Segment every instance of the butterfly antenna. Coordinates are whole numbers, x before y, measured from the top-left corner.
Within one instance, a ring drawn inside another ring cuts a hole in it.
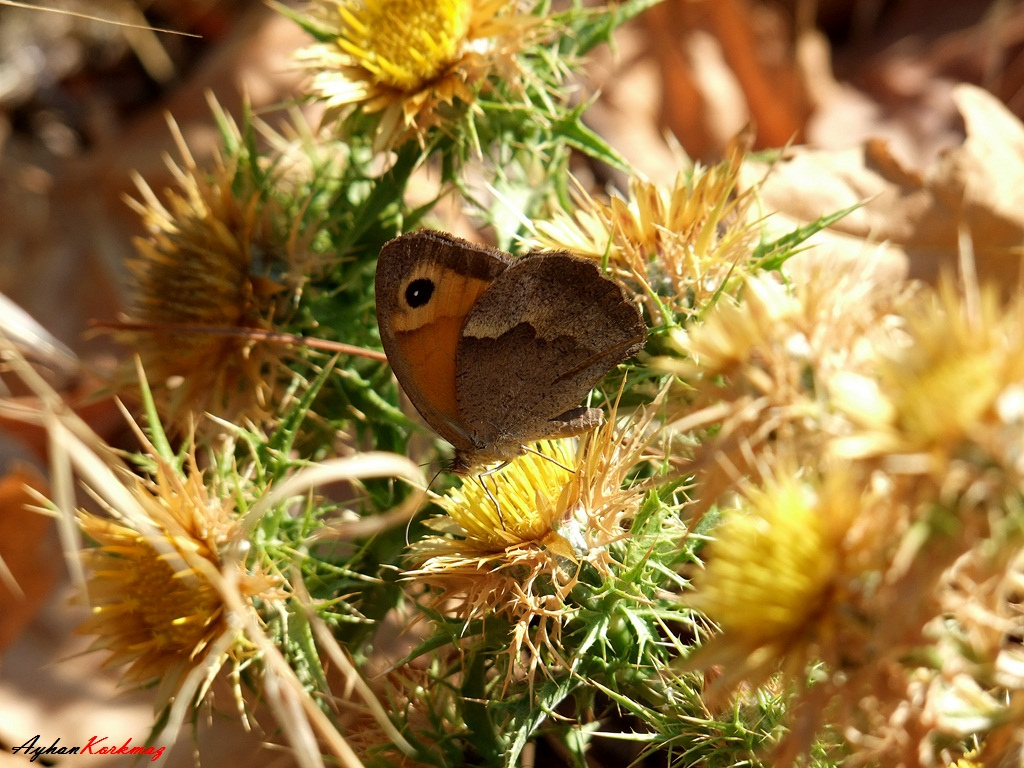
[[[444,469],[439,469],[433,476],[425,489],[423,490],[424,498],[428,498],[431,487],[437,479],[443,470]],[[405,543],[407,547],[410,545],[410,534],[411,526],[415,516],[415,514],[408,519],[405,530]]]

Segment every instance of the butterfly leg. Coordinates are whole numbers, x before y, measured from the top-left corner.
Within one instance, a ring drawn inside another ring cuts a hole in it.
[[[543,453],[530,446],[523,445],[522,448],[524,452],[531,453],[551,462],[560,468],[571,474],[575,473],[575,469],[566,466],[553,457]]]
[[[476,476],[477,480],[481,485],[485,493],[494,505],[503,530],[507,530],[499,504],[496,498],[491,490],[485,482],[485,477],[499,471],[508,465],[510,461],[505,461],[492,468],[487,469]]]

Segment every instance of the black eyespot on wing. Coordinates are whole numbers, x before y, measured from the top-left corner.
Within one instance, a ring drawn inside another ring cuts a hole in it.
[[[407,305],[413,309],[426,305],[430,300],[435,288],[433,281],[426,278],[419,278],[411,282],[407,287],[405,291],[405,300]]]

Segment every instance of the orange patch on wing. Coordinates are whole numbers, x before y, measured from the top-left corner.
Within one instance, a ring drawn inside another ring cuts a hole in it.
[[[465,317],[443,316],[414,330],[395,333],[396,340],[416,386],[432,408],[446,420],[455,422],[459,420],[455,389],[455,355]]]
[[[416,272],[406,285],[417,279],[427,279],[434,282],[435,290],[429,302],[419,307],[406,306],[392,314],[391,325],[406,375],[424,402],[416,405],[430,425],[443,436],[453,438],[449,433],[461,420],[456,397],[456,353],[466,319],[479,297],[490,287],[491,281],[467,277],[437,263],[427,265]]]

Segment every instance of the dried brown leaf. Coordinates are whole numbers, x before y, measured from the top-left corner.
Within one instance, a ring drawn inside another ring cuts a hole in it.
[[[991,94],[974,86],[960,85],[953,89],[953,98],[966,126],[964,142],[943,152],[927,167],[915,168],[896,157],[883,140],[870,140],[855,149],[836,151],[795,148],[775,165],[759,192],[772,231],[784,232],[861,202],[861,207],[811,240],[826,249],[816,248],[797,258],[864,258],[869,252],[881,251],[881,268],[894,276],[907,276],[933,281],[941,271],[955,271],[964,243],[971,249],[979,277],[1011,286],[1020,276],[1020,250],[1024,241],[1024,125]],[[764,162],[748,162],[741,176],[741,185],[753,185],[763,178],[768,167]]]
[[[54,585],[61,562],[52,519],[27,507],[37,501],[26,486],[43,491],[47,485],[38,472],[27,465],[17,467],[0,479],[0,559],[3,572],[0,582],[0,652],[7,648],[36,613]]]

